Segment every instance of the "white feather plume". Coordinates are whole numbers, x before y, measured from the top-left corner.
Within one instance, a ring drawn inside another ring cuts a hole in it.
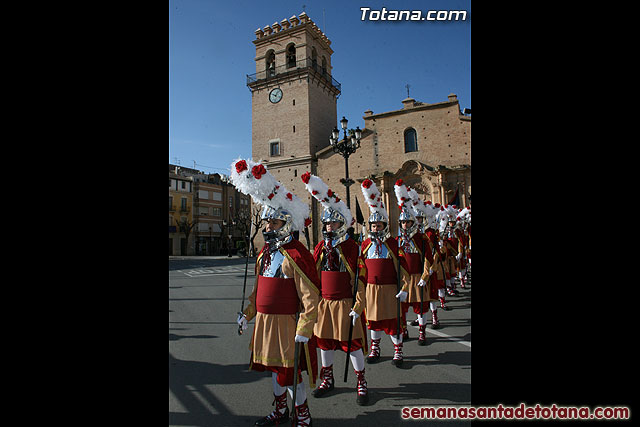
[[[251,159],[247,159],[237,158],[231,165],[231,180],[234,186],[243,194],[250,195],[253,201],[258,204],[269,206],[275,209],[285,209],[291,214],[292,220],[293,230],[302,231],[305,227],[305,223],[309,216],[309,206],[303,202],[294,194],[288,191],[284,185],[277,180],[273,176],[262,163],[255,162]]]
[[[369,207],[370,213],[378,212],[388,223],[389,217],[384,205],[381,194],[376,185],[373,181],[369,179],[365,179],[361,185],[361,189],[365,200]]]
[[[413,206],[412,199],[410,195],[407,186],[401,181],[403,180],[398,180],[394,185],[394,190],[399,208],[406,207],[413,211]]]
[[[319,177],[307,172],[301,176],[301,178],[305,184],[305,187],[313,197],[321,203],[324,208],[336,210],[345,218],[347,226],[352,226],[354,221],[353,216],[343,200],[338,197],[333,191],[329,189],[325,182]]]

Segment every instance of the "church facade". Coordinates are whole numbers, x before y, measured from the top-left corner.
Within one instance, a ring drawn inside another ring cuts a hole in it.
[[[252,158],[262,160],[272,174],[290,190],[303,200],[307,200],[311,208],[313,223],[309,234],[311,246],[321,239],[319,219],[323,209],[306,190],[299,176],[308,171],[319,176],[346,202],[345,186],[340,182],[345,176],[345,160],[329,146],[329,135],[338,122],[336,103],[342,87],[332,76],[330,41],[304,12],[257,30],[254,42],[256,49],[256,73],[246,77],[252,98]],[[471,117],[462,114],[456,94],[450,94],[447,100],[429,105],[409,97],[401,101],[402,108],[379,113],[368,110],[364,112],[361,146],[349,159],[349,178],[355,181],[350,188],[350,206],[355,218],[357,200],[366,222],[369,212],[359,187],[365,178],[373,179],[381,191],[390,216],[390,231],[396,234],[398,213],[393,184],[400,178],[427,200],[442,204],[471,205]],[[259,234],[255,242],[258,248],[263,242]]]

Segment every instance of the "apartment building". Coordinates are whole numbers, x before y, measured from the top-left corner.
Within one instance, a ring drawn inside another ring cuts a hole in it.
[[[193,196],[194,186],[193,177],[182,175],[178,166],[172,169],[170,164],[169,177],[169,255],[190,255],[195,253],[194,241],[190,233],[188,238],[184,231],[192,226],[194,220],[193,216],[194,200]]]
[[[214,255],[235,254],[239,248],[244,246],[244,237],[251,206],[250,197],[237,192],[226,176],[221,174],[209,174],[193,169],[169,164],[170,180],[170,221],[174,222],[174,229],[170,228],[170,255]],[[185,225],[181,231],[174,218],[177,211],[184,214],[177,220],[190,227],[188,240],[184,231]],[[189,192],[191,198],[185,196]],[[186,206],[183,213],[182,205]]]

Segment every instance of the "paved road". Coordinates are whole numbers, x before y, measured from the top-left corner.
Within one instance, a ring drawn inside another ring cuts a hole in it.
[[[273,398],[270,374],[248,371],[249,345],[253,322],[241,337],[237,335],[236,312],[240,310],[244,272],[244,259],[236,257],[169,257],[169,426],[251,426],[255,421],[271,412]],[[332,394],[320,399],[312,397],[307,383],[308,400],[314,426],[335,426],[337,421],[356,426],[386,426],[412,423],[401,419],[401,409],[406,406],[469,405],[471,397],[471,287],[461,290],[459,297],[449,297],[450,311],[438,311],[442,328],[435,330],[427,329],[428,346],[417,346],[417,327],[409,327],[411,339],[404,346],[405,363],[401,370],[390,364],[394,347],[386,335],[381,342],[382,360],[378,364],[365,366],[371,401],[368,406],[355,405],[355,375],[350,367],[348,383],[342,382],[346,354],[337,351],[334,366],[337,387]],[[247,283],[247,296],[251,291],[254,278],[251,258]],[[446,421],[447,425],[462,425],[462,422]],[[415,314],[409,313],[409,320],[415,319]]]

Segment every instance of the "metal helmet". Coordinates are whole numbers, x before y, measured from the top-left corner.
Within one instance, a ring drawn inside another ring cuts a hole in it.
[[[271,231],[269,232],[263,231],[264,241],[270,245],[283,241],[293,233],[293,222],[291,213],[287,210],[282,208],[278,209],[265,205],[261,214],[261,219],[275,219],[284,221],[285,223],[282,227],[277,230]]]
[[[414,206],[413,209],[414,215],[416,219],[417,232],[425,233],[425,226],[427,221],[426,216],[423,211]],[[418,221],[418,218],[422,218],[422,221]],[[422,203],[422,201],[419,202]]]
[[[334,209],[329,208],[325,208],[322,215],[321,220],[323,226],[322,233],[324,240],[333,240],[338,239],[340,244],[348,238],[347,232],[348,226],[347,222],[343,215],[338,211]],[[339,222],[342,224],[337,230],[333,231],[326,231],[325,225],[332,222]]]
[[[398,222],[398,231],[399,229],[398,235],[402,235],[407,238],[410,238],[414,236],[418,230],[418,223],[416,219],[413,211],[410,207],[405,205],[401,209]],[[413,221],[412,226],[408,229],[403,229],[400,221],[404,221],[402,220],[409,221]]]
[[[373,238],[383,241],[388,237],[389,233],[388,221],[386,217],[379,212],[375,211],[370,214],[368,220],[369,226],[368,235]],[[382,231],[374,232],[370,230],[370,225],[375,222],[384,222],[384,228]]]

